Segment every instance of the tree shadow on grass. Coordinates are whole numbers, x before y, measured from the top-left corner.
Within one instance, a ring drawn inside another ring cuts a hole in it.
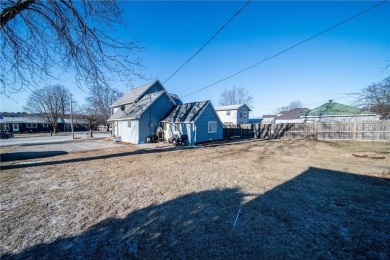
[[[40,259],[63,258],[103,258],[137,258],[162,259],[247,258],[252,259],[279,258],[370,258],[385,259],[390,256],[390,184],[388,180],[342,172],[338,172],[316,168],[310,168],[298,176],[251,200],[244,202],[247,195],[236,189],[210,190],[189,194],[158,205],[154,205],[132,212],[122,219],[109,218],[93,226],[80,235],[73,237],[59,238],[55,241],[31,246],[20,253],[3,255],[3,259],[35,258]]]
[[[112,154],[108,154],[96,156],[86,157],[82,157],[70,159],[59,160],[40,162],[35,163],[31,164],[19,164],[5,165],[1,166],[1,170],[16,169],[21,168],[32,167],[52,165],[57,165],[70,163],[74,163],[88,161],[104,159],[108,159],[112,158],[128,156],[140,154],[153,153],[161,153],[176,150],[178,149],[174,147],[173,149],[144,149],[128,152],[124,152]],[[3,154],[1,158],[8,156],[13,156],[11,155],[15,153],[10,153],[6,154]],[[40,158],[38,157],[33,157],[27,159]],[[49,151],[47,153],[51,153],[54,151]],[[62,150],[58,152],[63,152]],[[36,151],[32,153],[37,153]],[[41,153],[45,153],[47,152],[43,152]],[[63,153],[66,154],[66,152]],[[51,157],[50,156],[45,157]],[[53,156],[55,155],[50,155]],[[7,160],[10,161],[12,160]]]
[[[68,152],[64,151],[36,151],[32,152],[13,152],[2,154],[0,154],[0,161],[3,162],[19,160],[35,159],[40,158],[45,158],[55,156],[68,154]]]

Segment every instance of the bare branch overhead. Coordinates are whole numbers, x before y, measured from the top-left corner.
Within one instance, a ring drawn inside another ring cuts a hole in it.
[[[136,52],[143,49],[135,39],[126,42],[115,38],[110,33],[123,24],[121,18],[121,10],[119,4],[115,1],[100,1],[48,0],[44,1],[34,0],[15,1],[11,0],[2,1],[3,9],[1,13],[1,38],[0,75],[1,93],[10,93],[17,92],[23,89],[31,89],[40,85],[48,80],[57,78],[60,73],[69,72],[75,75],[75,80],[79,87],[91,87],[99,85],[109,88],[113,85],[123,84],[129,85],[134,77],[142,77],[140,71],[142,67],[140,59],[136,56]]]

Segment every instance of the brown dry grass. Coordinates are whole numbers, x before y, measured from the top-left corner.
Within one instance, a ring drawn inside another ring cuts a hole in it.
[[[389,143],[327,142],[304,140],[291,141],[286,140],[254,141],[192,149],[168,149],[139,150],[133,146],[55,156],[33,164],[2,163],[0,199],[1,257],[32,258],[57,258],[61,256],[89,258],[126,257],[153,258],[310,258],[390,258],[390,252],[390,147]],[[374,160],[367,158],[355,158],[351,154],[372,152],[384,156],[385,160]],[[235,228],[233,224],[241,207]]]

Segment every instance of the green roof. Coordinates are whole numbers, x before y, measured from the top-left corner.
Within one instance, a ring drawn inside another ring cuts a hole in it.
[[[365,111],[357,108],[345,105],[335,102],[328,102],[310,111],[305,115],[308,116],[323,116],[338,115],[342,115],[346,116],[351,115],[359,115],[363,114],[367,115],[375,115],[375,113],[369,111]]]

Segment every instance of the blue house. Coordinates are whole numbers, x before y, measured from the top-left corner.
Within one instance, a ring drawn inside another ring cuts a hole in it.
[[[134,89],[130,90],[110,106],[113,110],[114,114],[107,120],[112,123],[113,134],[117,140],[136,144],[143,143],[148,136],[155,135],[160,123],[161,119],[178,104],[182,103],[176,95],[169,94],[158,80],[156,80]]]
[[[219,140],[223,138],[223,124],[220,120],[211,102],[207,101],[188,103],[177,105],[162,121],[164,128],[164,135],[166,139],[176,134],[183,135],[188,135],[188,139],[189,145],[193,145],[197,143],[215,140]]]

